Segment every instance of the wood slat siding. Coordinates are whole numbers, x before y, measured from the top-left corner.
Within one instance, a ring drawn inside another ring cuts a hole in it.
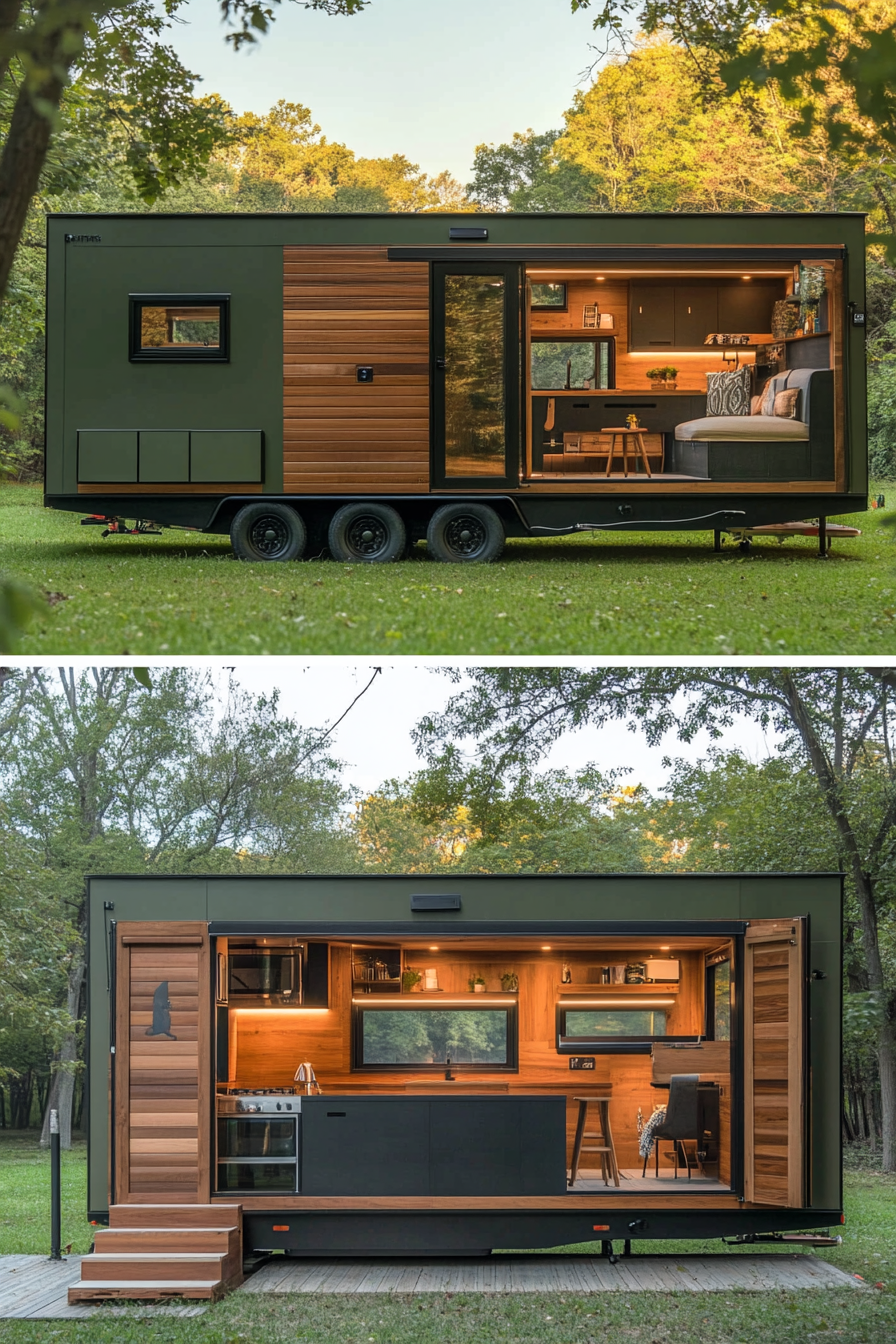
[[[388,263],[386,247],[328,248],[308,246],[284,248],[284,491],[323,493],[415,493],[429,490],[430,398],[429,351],[429,265],[424,262]],[[356,366],[369,365],[375,369],[373,384],[357,384]]]
[[[208,1062],[210,1045],[209,992],[209,946],[206,925],[194,922],[139,924],[130,922],[119,924],[117,960],[115,1133],[116,1137],[116,1201],[120,1204],[206,1203],[209,1197],[209,1106]],[[153,1035],[153,994],[161,983],[167,983],[170,1008],[170,1036]]]
[[[804,920],[752,922],[746,935],[745,951],[745,1194],[750,1202],[802,1208],[805,1202],[803,964]]]

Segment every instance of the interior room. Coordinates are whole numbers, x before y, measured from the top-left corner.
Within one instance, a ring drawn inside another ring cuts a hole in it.
[[[620,482],[640,486],[707,480],[733,482],[834,482],[843,452],[840,379],[842,332],[834,316],[842,311],[840,262],[739,264],[735,262],[617,267],[526,268],[529,315],[525,364],[529,402],[527,475],[545,487]]]
[[[529,937],[308,942],[300,937],[217,939],[216,1075],[218,1124],[217,1191],[290,1191],[295,1178],[291,1114],[295,1095],[425,1097],[452,1095],[470,1100],[489,1094],[566,1097],[567,1192],[686,1194],[728,1191],[732,1182],[732,1042],[736,1040],[734,940],[712,935],[656,939],[642,934],[548,944]],[[645,1127],[656,1134],[647,1156],[641,1141]],[[268,1113],[250,1119],[253,1094]],[[658,1108],[666,1108],[666,1123],[653,1118]]]

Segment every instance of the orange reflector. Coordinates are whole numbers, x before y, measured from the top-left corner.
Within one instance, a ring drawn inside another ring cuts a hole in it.
[[[273,1225],[272,1230],[276,1232],[280,1231],[284,1232],[290,1230],[288,1225]]]
[[[610,1230],[609,1225],[593,1225],[593,1230],[598,1230],[603,1231]]]
[[[845,1214],[841,1214],[840,1218],[840,1222],[841,1224],[845,1224],[846,1219],[845,1218]]]

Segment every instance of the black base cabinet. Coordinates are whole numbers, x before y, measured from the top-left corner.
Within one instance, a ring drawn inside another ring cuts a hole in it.
[[[566,1102],[564,1097],[444,1096],[421,1098],[398,1096],[360,1097],[328,1096],[302,1099],[302,1191],[304,1195],[408,1195],[523,1195],[560,1194],[566,1191]]]

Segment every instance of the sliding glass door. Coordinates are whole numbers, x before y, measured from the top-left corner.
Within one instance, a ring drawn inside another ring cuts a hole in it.
[[[519,484],[520,444],[520,269],[517,265],[476,263],[434,265],[434,443],[433,484],[438,487],[513,487]]]

